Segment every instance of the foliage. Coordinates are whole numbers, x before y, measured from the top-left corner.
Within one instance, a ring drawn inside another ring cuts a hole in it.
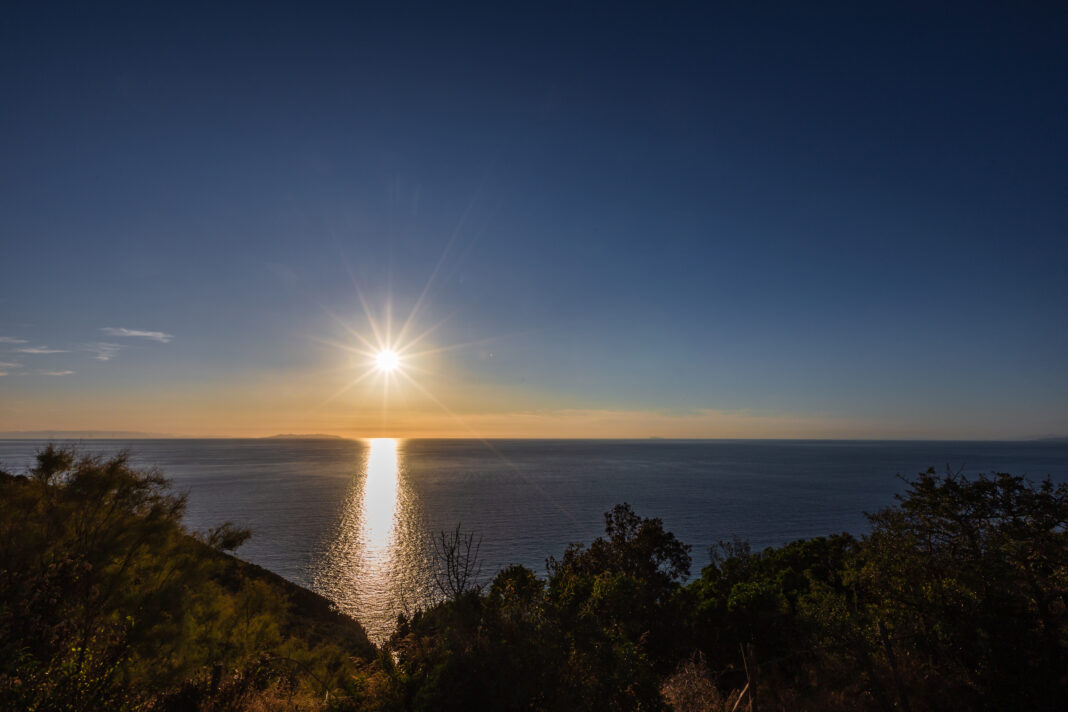
[[[859,544],[849,535],[841,534],[793,542],[780,548],[770,548],[754,554],[745,542],[721,542],[711,553],[712,562],[688,588],[694,598],[693,613],[694,636],[699,648],[715,669],[723,671],[723,681],[740,688],[747,679],[740,651],[747,646],[754,661],[778,660],[778,673],[793,672],[804,662],[820,626],[802,613],[810,600],[829,595],[848,595],[842,580],[845,564]],[[796,688],[802,681],[791,680],[790,685]]]
[[[813,538],[754,553],[744,541],[720,542],[700,577],[683,586],[689,567],[688,550],[655,519],[642,519],[624,504],[607,513],[605,535],[587,546],[571,545],[559,560],[549,559],[545,580],[520,566],[501,571],[486,591],[468,590],[402,622],[387,648],[396,655],[378,672],[376,709],[662,710],[724,710],[745,707],[785,710],[1060,710],[1066,703],[1066,629],[1068,492],[1065,486],[1004,475],[973,479],[927,472],[911,482],[897,505],[870,516],[872,533],[860,539],[844,534]]]
[[[249,534],[228,524],[194,538],[180,525],[185,500],[169,491],[160,473],[133,470],[126,457],[78,459],[68,450],[46,448],[26,477],[0,476],[0,708],[34,710],[150,709],[159,710],[667,710],[1059,710],[1068,708],[1068,486],[1001,474],[971,478],[927,472],[910,482],[897,504],[870,516],[871,533],[859,539],[842,533],[755,552],[743,541],[721,542],[698,577],[688,583],[690,551],[655,519],[641,518],[625,503],[606,513],[604,536],[548,560],[545,578],[522,566],[507,567],[484,586],[479,580],[478,539],[458,528],[438,540],[440,603],[400,620],[391,640],[376,652],[356,623],[332,610],[326,600],[223,553],[239,547]]]
[[[1068,650],[1068,486],[1046,480],[1036,484],[1014,475],[1000,474],[971,481],[958,475],[937,476],[930,470],[911,482],[900,506],[872,515],[873,532],[847,574],[860,592],[866,638],[897,639],[906,656],[898,655],[897,685],[943,709],[1068,709]]]
[[[293,632],[291,604],[286,590],[268,577],[256,576],[254,570],[218,552],[238,547],[249,534],[228,524],[199,539],[189,535],[180,524],[186,500],[170,491],[159,472],[135,470],[124,453],[112,458],[78,457],[71,451],[50,446],[38,454],[36,466],[25,476],[0,478],[0,709],[50,710],[243,708],[262,694],[297,696],[314,693],[316,700],[339,679],[346,679],[349,653],[326,645],[311,645]],[[303,669],[300,676],[293,674],[294,665]]]
[[[1068,706],[1068,620],[1065,615],[1068,592],[1068,486],[1002,474],[973,479],[928,471],[909,483],[898,505],[869,516],[873,531],[859,542],[846,535],[802,541],[752,555],[746,546],[728,545],[689,587],[696,597],[697,638],[711,661],[726,667],[732,652],[752,644],[760,668],[759,695],[791,709],[1059,710]],[[730,683],[737,685],[744,679],[736,671]]]
[[[387,669],[391,685],[374,682],[378,689],[391,689],[396,710],[505,709],[634,710],[663,708],[657,662],[671,646],[672,621],[683,621],[678,598],[690,564],[687,548],[664,530],[659,520],[639,518],[627,505],[619,505],[606,515],[606,537],[595,540],[588,549],[571,545],[560,560],[548,561],[549,577],[544,581],[522,566],[512,566],[498,573],[486,591],[471,588],[408,620],[402,620],[389,645],[398,660]]]

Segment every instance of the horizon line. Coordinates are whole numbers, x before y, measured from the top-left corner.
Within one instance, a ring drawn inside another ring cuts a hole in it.
[[[682,437],[660,436],[582,437],[567,436],[551,437],[500,436],[488,437],[443,435],[427,436],[385,435],[340,435],[325,433],[293,433],[262,435],[213,435],[140,433],[135,431],[79,430],[0,431],[0,441],[94,440],[111,441],[148,440],[333,440],[362,441],[379,439],[410,440],[507,441],[606,441],[629,442],[729,442],[745,441],[812,442],[1043,442],[1068,441],[1068,436],[994,437],[737,437]]]

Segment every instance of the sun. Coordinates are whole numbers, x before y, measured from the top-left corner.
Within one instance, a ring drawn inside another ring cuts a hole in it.
[[[375,363],[378,370],[388,373],[393,371],[399,366],[400,360],[398,354],[392,350],[386,349],[378,351],[375,355]]]
[[[467,345],[463,344],[443,347],[437,347],[427,343],[431,335],[443,322],[435,324],[419,333],[412,334],[408,332],[415,323],[416,313],[414,309],[396,334],[392,329],[392,320],[388,301],[383,320],[378,320],[362,295],[357,290],[366,320],[366,329],[362,331],[337,316],[330,314],[354,340],[346,343],[329,341],[322,342],[348,352],[353,356],[342,369],[355,372],[352,378],[324,401],[324,405],[337,398],[363,382],[366,386],[376,382],[381,385],[383,418],[387,410],[391,391],[401,388],[394,397],[403,397],[413,389],[436,401],[436,397],[417,381],[419,376],[431,373],[424,367],[426,357]]]

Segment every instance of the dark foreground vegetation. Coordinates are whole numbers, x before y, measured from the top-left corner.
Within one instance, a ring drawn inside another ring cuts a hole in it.
[[[23,477],[0,473],[0,710],[85,710],[310,709],[351,685],[361,662],[373,660],[375,652],[360,624],[331,610],[329,601],[262,569],[224,554],[248,539],[248,532],[225,525],[201,537],[192,536],[180,525],[185,503],[158,473],[132,470],[124,454],[111,459],[74,456],[73,452],[50,447],[38,454],[36,467]]]
[[[1068,705],[1068,487],[1001,474],[974,479],[928,472],[911,481],[897,505],[871,516],[872,534],[859,539],[841,533],[753,553],[744,542],[722,543],[698,578],[689,582],[690,551],[655,519],[642,519],[624,504],[607,513],[605,536],[550,560],[544,579],[520,565],[502,570],[485,586],[476,585],[477,551],[461,533],[441,538],[443,602],[403,620],[388,643],[376,651],[355,622],[331,610],[326,600],[223,553],[238,546],[248,534],[226,526],[196,538],[180,526],[184,503],[157,474],[132,471],[125,458],[75,458],[70,452],[48,448],[27,476],[0,476],[0,710],[257,710],[261,709],[414,710],[1064,710]]]

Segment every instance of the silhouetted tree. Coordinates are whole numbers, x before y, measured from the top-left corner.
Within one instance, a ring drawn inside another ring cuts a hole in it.
[[[873,529],[851,570],[849,579],[863,592],[868,635],[888,657],[896,647],[905,654],[896,656],[897,678],[934,706],[946,709],[1068,709],[1068,528],[1068,486],[1047,480],[1036,483],[1004,473],[970,479],[950,473],[939,478],[932,469],[911,482],[898,507],[888,508],[870,517]]]
[[[435,541],[433,578],[436,589],[441,596],[447,599],[459,597],[469,590],[480,588],[478,580],[481,575],[481,562],[479,558],[479,552],[481,545],[481,536],[476,541],[474,532],[463,533],[460,523],[452,532],[440,531],[438,537]]]
[[[159,471],[133,469],[125,452],[114,457],[77,457],[72,450],[47,446],[26,477],[0,476],[0,709],[10,710],[242,709],[277,692],[288,699],[320,699],[348,677],[349,657],[366,654],[366,638],[360,630],[349,652],[313,638],[313,627],[298,628],[292,621],[290,598],[272,575],[249,576],[254,569],[216,551],[234,549],[248,538],[248,532],[226,524],[198,540],[181,526],[185,497],[172,493]]]

